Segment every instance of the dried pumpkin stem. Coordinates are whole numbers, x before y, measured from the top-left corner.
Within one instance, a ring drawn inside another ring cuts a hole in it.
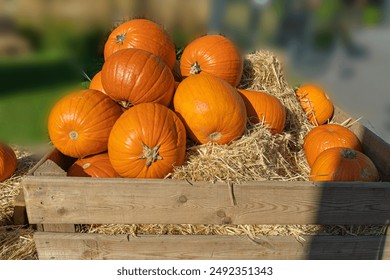
[[[116,36],[116,43],[123,45],[124,43],[125,38],[126,40],[126,33],[122,33],[124,34],[120,34]]]
[[[163,158],[159,155],[158,151],[160,147],[160,145],[158,145],[153,148],[149,148],[146,144],[142,143],[143,149],[142,155],[138,157],[141,159],[146,159],[146,166],[149,167],[150,165],[158,160],[162,160]]]
[[[221,139],[222,135],[222,133],[218,132],[214,132],[210,134],[209,133],[208,138],[212,141],[217,141]]]
[[[198,74],[202,71],[200,66],[198,62],[196,61],[195,63],[191,65],[190,75],[191,74]]]
[[[130,102],[126,100],[121,100],[117,102],[119,105],[126,109],[130,108],[131,107],[135,105]]]
[[[68,135],[70,138],[70,139],[75,141],[77,140],[79,135],[78,134],[76,131],[72,130],[73,131],[70,131]]]
[[[340,151],[343,157],[343,158],[354,159],[356,158],[356,153],[353,149],[345,148]]]

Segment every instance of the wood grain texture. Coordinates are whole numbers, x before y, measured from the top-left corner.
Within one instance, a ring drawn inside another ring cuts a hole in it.
[[[62,260],[67,259],[95,260],[110,259],[243,259],[361,259],[369,260],[374,259],[390,259],[390,242],[385,240],[385,236],[303,236],[304,240],[298,242],[293,236],[278,236],[258,237],[254,241],[245,236],[227,236],[175,235],[145,236],[135,237],[123,235],[115,236],[109,236],[94,234],[36,233],[34,237],[36,244],[39,258],[43,260],[52,259]]]
[[[349,129],[353,131],[357,136],[362,143],[363,151],[374,163],[379,171],[382,181],[390,182],[390,144],[386,142],[370,130],[364,126],[357,122],[355,122]],[[339,108],[335,106],[335,111],[333,121],[340,123],[344,122],[346,120],[351,118],[350,116]]]
[[[14,204],[14,212],[12,218],[14,226],[15,225],[26,225],[29,223],[28,220],[26,209],[25,201],[24,199],[24,195],[23,191],[21,191],[18,196],[16,196]]]
[[[41,177],[27,176],[23,183],[28,215],[30,223],[113,223],[118,224],[139,223],[180,224],[184,223],[199,224],[363,224],[390,224],[390,183],[386,182],[367,183],[351,182],[338,183],[288,182],[251,182],[231,187],[227,184],[214,184],[203,182],[190,184],[184,181],[151,179],[120,179]],[[234,192],[235,204],[231,201],[232,191]]]

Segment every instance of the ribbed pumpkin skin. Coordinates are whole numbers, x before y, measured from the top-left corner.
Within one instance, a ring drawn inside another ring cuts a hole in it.
[[[358,151],[347,148],[335,147],[326,150],[319,154],[312,167],[311,172],[311,181],[365,181],[367,182],[379,180],[379,174],[373,162],[364,154]]]
[[[4,181],[6,179],[10,178],[14,173],[17,167],[17,159],[15,153],[11,147],[6,144],[2,143],[0,143],[0,182]]]
[[[101,77],[101,71],[100,71],[95,74],[95,75],[92,79],[90,83],[89,89],[92,89],[100,91],[106,94],[102,84]]]
[[[143,50],[137,49],[126,49],[118,51],[109,57],[102,67],[102,83],[107,95],[109,95],[114,101],[129,103],[133,105],[144,103],[153,102],[168,106],[172,99],[174,88],[174,80],[172,72],[169,69],[159,58],[152,54]]]
[[[104,49],[104,56],[105,60],[114,53],[122,49],[133,48],[145,50],[161,58],[168,67],[169,69],[173,70],[176,60],[175,46],[168,33],[161,27],[157,24],[149,20],[143,19],[134,19],[123,23],[113,30],[106,41]]]
[[[321,125],[325,123],[332,117],[334,110],[333,102],[329,99],[325,93],[320,87],[313,85],[305,85],[300,87],[296,91],[296,95],[298,99],[310,122],[314,125]]]
[[[353,149],[362,152],[362,149],[360,141],[354,133],[347,128],[337,124],[324,124],[326,125],[321,125],[314,128],[306,135],[303,146],[304,150],[309,166],[312,166],[317,157],[321,152],[330,148],[337,147],[341,147]]]
[[[213,75],[226,81],[235,88],[239,84],[243,70],[243,60],[238,50],[232,42],[224,36],[218,35],[206,35],[193,41],[186,46],[182,54],[180,61],[180,69],[183,77],[187,77],[199,71]],[[196,67],[193,65],[198,64],[200,68],[195,71]]]
[[[133,178],[163,178],[171,172],[175,166],[179,166],[183,164],[185,159],[186,145],[186,134],[185,127],[175,113],[164,106],[154,103],[143,103],[132,107],[125,112],[118,120],[114,126],[110,135],[108,146],[108,153],[112,164],[114,168],[122,177]],[[154,158],[151,153],[149,158],[146,153],[148,150],[150,154],[154,148],[155,154]]]
[[[269,128],[273,134],[282,132],[285,124],[286,118],[286,112],[285,108],[281,103],[278,98],[272,95],[265,93],[256,91],[239,89],[238,91],[240,94],[245,104],[246,108],[247,116],[252,123],[256,124],[264,120],[264,125],[269,127]]]
[[[203,144],[211,141],[220,144],[226,144],[242,136],[246,125],[246,111],[244,102],[236,90],[226,82],[216,77],[207,74],[201,73],[202,74],[189,76],[180,83],[174,95],[174,108],[186,127],[187,133],[191,139],[198,143]]]
[[[93,155],[82,159],[78,159],[67,171],[67,176],[87,177],[106,178],[115,178],[120,176],[113,168],[109,159],[108,153],[103,153],[101,154]]]
[[[48,121],[48,130],[50,138],[56,148],[64,154],[76,158],[81,158],[86,156],[103,152],[107,150],[107,143],[110,132],[114,124],[122,112],[121,107],[106,95],[99,91],[89,89],[87,90],[79,91],[66,96],[56,103],[50,113]]]

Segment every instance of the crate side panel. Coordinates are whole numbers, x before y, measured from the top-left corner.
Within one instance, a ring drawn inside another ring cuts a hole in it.
[[[252,182],[230,187],[224,184],[197,183],[192,185],[182,181],[168,180],[139,180],[42,177],[38,178],[30,177],[24,183],[29,219],[31,223],[84,223],[88,224],[97,223],[132,224],[132,223],[189,224],[388,224],[390,220],[390,183],[368,183],[362,184],[354,182],[336,183],[288,182]]]
[[[95,260],[110,259],[288,259],[390,259],[390,244],[386,241],[384,236],[304,236],[299,242],[292,236],[276,236],[258,237],[254,240],[244,236],[213,236],[179,235],[145,236],[134,237],[126,236],[108,236],[96,234],[36,233],[34,237],[40,259],[83,259]]]

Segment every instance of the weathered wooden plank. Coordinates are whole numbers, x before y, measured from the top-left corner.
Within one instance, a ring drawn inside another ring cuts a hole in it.
[[[34,172],[34,176],[66,176],[66,171],[65,171],[61,168],[53,161],[49,159],[48,159],[42,163]]]
[[[390,144],[386,142],[370,130],[356,121],[350,128],[358,137],[362,144],[364,153],[374,162],[381,175],[381,180],[389,182],[390,180]],[[335,106],[335,111],[333,120],[340,123],[350,118],[351,118],[348,114],[344,112],[339,108]]]
[[[36,233],[34,237],[40,259],[148,259],[367,259],[390,259],[390,241],[386,240],[386,236],[303,236],[304,240],[298,241],[292,236],[270,236],[258,237],[254,241],[245,236],[232,236],[220,235],[212,236],[190,235],[175,235],[145,236],[135,237],[123,235],[117,236],[108,236],[97,234]]]
[[[75,232],[75,225],[73,224],[43,224],[42,227],[42,231],[49,232],[55,232],[70,233]]]
[[[353,182],[335,183],[291,182],[251,182],[233,186],[235,205],[232,200],[231,190],[227,184],[214,184],[201,182],[191,185],[184,181],[169,180],[111,179],[40,177],[28,176],[23,184],[30,223],[115,223],[119,224],[136,223],[163,223],[180,224],[184,223],[201,224],[367,224],[390,224],[390,182],[365,183]]]

